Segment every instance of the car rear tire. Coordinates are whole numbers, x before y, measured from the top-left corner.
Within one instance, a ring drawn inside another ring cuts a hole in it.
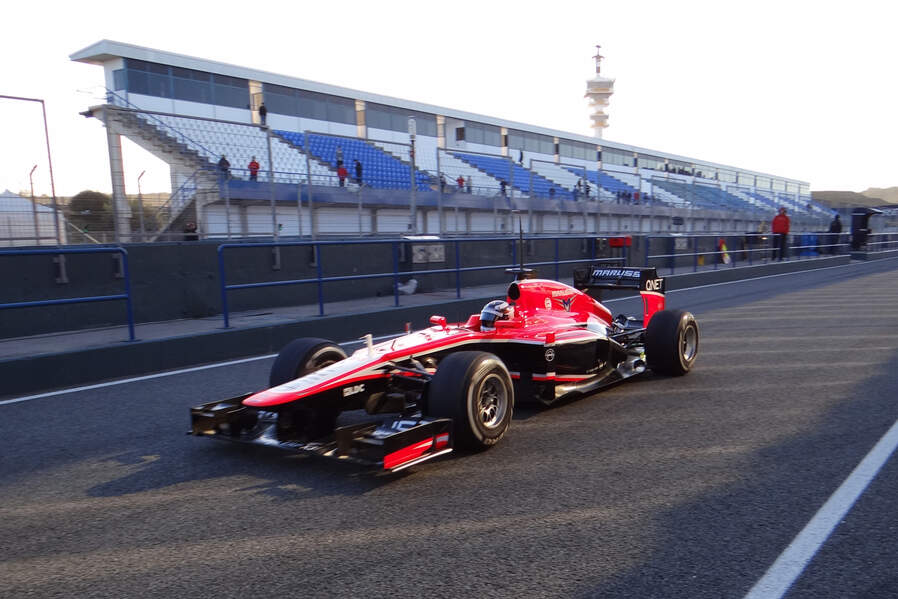
[[[291,342],[280,351],[270,371],[269,386],[274,387],[290,381],[315,371],[346,358],[347,354],[341,347],[328,340],[316,338],[300,338]]]
[[[664,310],[656,313],[651,317],[645,335],[645,350],[649,368],[658,373],[673,376],[682,376],[691,370],[698,353],[699,343],[699,329],[694,317],[690,312],[679,310]]]
[[[464,351],[451,354],[441,361],[434,376],[428,385],[427,412],[430,416],[451,418],[453,422],[453,435],[457,446],[474,450],[482,450],[496,444],[506,432],[511,422],[514,403],[514,393],[511,378],[505,366],[497,356],[486,352]]]

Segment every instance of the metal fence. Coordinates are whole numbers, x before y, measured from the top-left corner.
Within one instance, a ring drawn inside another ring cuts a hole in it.
[[[24,308],[123,300],[126,305],[126,316],[129,340],[135,341],[135,332],[131,290],[131,282],[127,251],[120,247],[98,247],[96,248],[67,248],[16,250],[0,250],[0,257],[15,256],[50,255],[55,256],[58,270],[58,282],[66,282],[67,275],[64,256],[75,254],[91,254],[108,253],[120,256],[120,276],[123,281],[123,292],[119,294],[100,295],[13,302],[4,303],[0,304],[0,310],[19,309]]]
[[[701,269],[714,269],[771,262],[775,260],[796,260],[845,254],[850,248],[850,235],[823,233],[788,234],[781,251],[779,236],[774,234],[708,235],[647,236],[643,265],[666,269],[671,273],[682,271],[696,272]],[[898,235],[896,239],[883,243],[898,244]]]
[[[510,260],[506,262],[472,265],[464,265],[460,246],[467,240],[429,240],[425,239],[403,240],[385,240],[252,243],[254,244],[223,244],[218,247],[218,262],[220,293],[224,327],[230,327],[229,292],[233,291],[274,287],[315,285],[319,317],[325,315],[326,286],[332,283],[389,279],[395,306],[399,307],[402,291],[402,278],[432,275],[449,275],[454,281],[455,298],[461,298],[464,274],[490,271],[503,273],[498,282],[507,278],[506,270],[519,268],[552,267],[552,274],[556,280],[560,278],[562,268],[594,262],[599,259],[599,240],[594,236],[553,237],[525,238],[523,249],[520,241],[504,237],[478,239],[479,242],[510,244]],[[270,248],[274,251],[288,247],[309,247],[314,257],[315,276],[306,278],[230,283],[224,253]],[[322,252],[324,247],[369,248],[378,246],[388,247],[392,265],[391,270],[372,273],[345,275],[326,275],[329,269]],[[442,262],[451,262],[452,266],[441,268],[402,269],[401,255],[406,251],[428,253],[427,246],[438,247]],[[552,243],[553,259],[546,261],[529,261],[522,255],[533,242]],[[585,244],[581,251],[588,257],[582,258],[564,258],[560,250],[560,241],[580,240]],[[622,247],[618,256],[602,257],[601,261],[627,262],[627,247]]]

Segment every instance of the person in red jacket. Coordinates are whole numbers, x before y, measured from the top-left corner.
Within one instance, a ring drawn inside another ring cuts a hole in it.
[[[337,173],[339,180],[339,186],[344,188],[346,177],[347,179],[348,172],[344,165],[341,162],[337,169]]]
[[[787,240],[790,227],[790,220],[786,213],[786,207],[780,207],[779,212],[774,218],[771,225],[771,232],[775,235],[774,244],[775,251],[774,258],[778,252],[778,258],[781,262],[786,256],[787,252]]]
[[[248,169],[250,174],[249,179],[252,181],[256,181],[260,167],[259,163],[256,161],[256,157],[254,155],[251,161],[248,165]]]

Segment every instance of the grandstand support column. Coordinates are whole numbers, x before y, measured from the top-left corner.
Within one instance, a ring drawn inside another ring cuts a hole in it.
[[[443,235],[445,230],[443,209],[442,205],[443,195],[443,175],[441,171],[440,160],[439,155],[440,151],[439,146],[435,149],[436,157],[436,170],[438,178],[437,187],[438,191],[437,200],[438,222],[438,235]]]
[[[269,178],[268,184],[269,190],[270,204],[272,223],[272,236],[275,243],[279,242],[279,229],[277,219],[277,210],[275,202],[274,172],[272,156],[271,139],[272,135],[270,127],[265,127],[266,135]],[[281,270],[281,260],[280,247],[272,247],[272,270]]]
[[[116,242],[126,242],[131,240],[130,222],[131,210],[126,200],[121,142],[121,136],[114,122],[110,120],[108,111],[104,108],[104,122],[106,126],[112,188],[113,196],[112,200],[115,236]]]
[[[302,182],[300,177],[297,183],[297,196],[296,200],[298,232],[297,233],[298,238],[301,239],[303,235],[302,203]],[[308,172],[307,175],[308,178]]]
[[[411,116],[408,120],[408,129],[410,141],[410,212],[409,233],[413,235],[417,234],[416,180],[415,173],[415,162],[416,164],[415,154],[416,120]]]
[[[309,130],[303,131],[304,141],[304,149],[306,161],[307,186],[310,238],[314,240],[317,236],[316,225],[316,220],[314,214],[313,202],[311,168],[310,160],[309,135]]]
[[[532,194],[533,187],[533,173],[534,175],[533,166],[533,160],[532,157],[529,161],[529,174],[528,191],[532,199],[533,193]]]
[[[360,186],[357,192],[358,198],[357,206],[358,226],[358,231],[359,237],[362,237],[364,229],[363,224],[363,188]]]
[[[232,236],[231,223],[231,209],[229,187],[227,174],[219,177],[220,185],[223,189],[223,194],[225,202],[226,239],[230,240]]]

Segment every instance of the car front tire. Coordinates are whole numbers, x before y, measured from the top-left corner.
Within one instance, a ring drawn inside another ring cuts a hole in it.
[[[511,422],[514,403],[514,393],[511,378],[505,366],[497,356],[487,352],[465,351],[451,354],[441,361],[433,378],[429,383],[427,405],[428,414],[435,417],[447,417],[453,419],[453,433],[456,444],[460,447],[475,450],[482,450],[494,445],[503,437]]]
[[[341,347],[328,340],[316,338],[300,338],[291,342],[280,351],[270,371],[269,387],[275,387],[315,371],[346,358],[347,354]]]

